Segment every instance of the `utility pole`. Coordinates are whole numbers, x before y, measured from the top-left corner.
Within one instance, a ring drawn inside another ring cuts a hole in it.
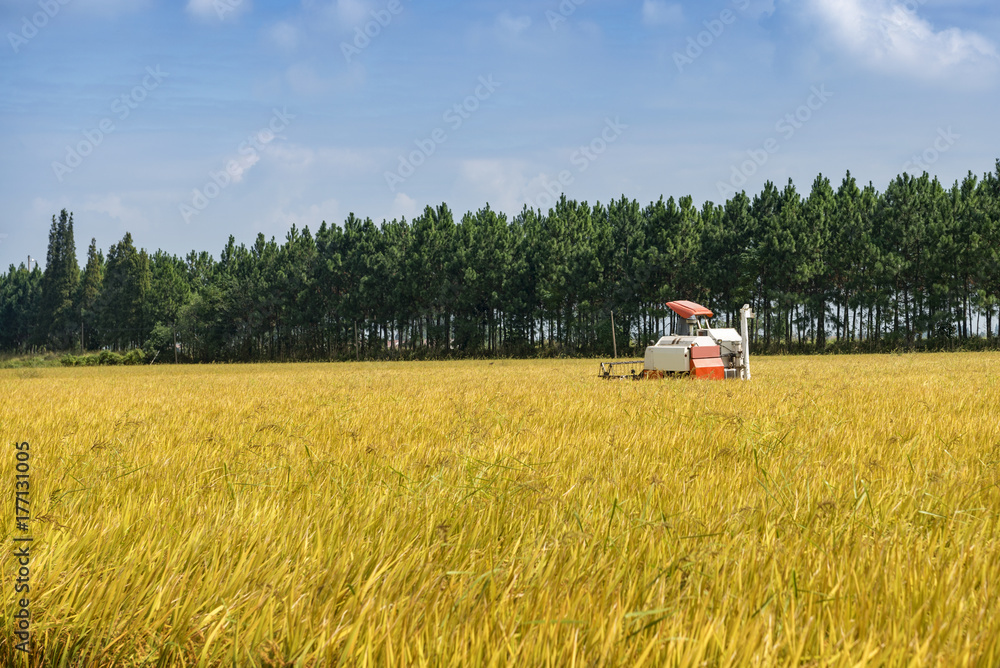
[[[174,353],[175,359],[175,364],[179,363],[178,362],[178,352],[176,334],[176,323],[174,323],[173,330]]]
[[[616,333],[615,331],[614,314],[612,309],[611,314],[611,318],[612,332],[614,352],[614,359],[617,359],[618,355],[617,354]]]

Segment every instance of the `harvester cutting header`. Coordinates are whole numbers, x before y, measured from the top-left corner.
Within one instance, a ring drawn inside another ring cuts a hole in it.
[[[639,379],[662,378],[668,375],[686,374],[692,377],[717,380],[730,379],[750,380],[748,319],[755,317],[748,304],[741,308],[741,332],[731,328],[712,328],[708,319],[713,317],[713,312],[705,307],[690,301],[681,300],[666,303],[682,320],[678,335],[663,336],[654,344],[646,348],[644,360],[601,363],[600,377],[607,379]]]

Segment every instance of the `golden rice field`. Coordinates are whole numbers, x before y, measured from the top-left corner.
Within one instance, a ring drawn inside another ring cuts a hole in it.
[[[85,666],[992,666],[1000,657],[1000,354],[755,358],[751,383],[691,381],[606,382],[596,378],[597,361],[548,361],[85,368],[0,371],[0,479],[14,497],[15,441],[31,444],[31,655],[15,652],[14,507],[5,506],[0,665]]]

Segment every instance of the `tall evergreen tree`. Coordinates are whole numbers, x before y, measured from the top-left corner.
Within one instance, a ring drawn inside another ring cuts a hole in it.
[[[97,322],[95,310],[102,287],[104,274],[104,260],[103,255],[97,248],[96,239],[92,238],[88,250],[88,256],[82,279],[80,283],[78,301],[80,311],[81,333],[81,348],[85,349],[88,345],[92,348],[101,341],[95,329]],[[88,330],[90,334],[90,340],[88,340]]]
[[[800,277],[804,284],[806,302],[814,320],[813,339],[817,348],[822,351],[826,345],[826,318],[827,304],[832,287],[832,273],[829,268],[833,260],[831,250],[831,239],[834,232],[832,223],[835,206],[835,196],[829,179],[819,175],[814,182],[810,193],[804,204],[803,213],[804,223],[801,242],[803,257],[801,265],[802,273]]]
[[[78,314],[74,301],[80,276],[75,247],[72,214],[63,209],[58,218],[52,216],[46,262],[42,283],[41,310],[38,321],[39,326],[38,339],[40,343],[59,349],[68,348],[77,328]]]
[[[109,249],[106,267],[104,285],[98,304],[101,324],[105,340],[115,348],[121,350],[141,345],[146,339],[153,324],[148,322],[146,302],[149,297],[151,277],[149,258],[145,250],[140,251],[135,248],[130,233],[126,233],[122,240]]]
[[[0,350],[24,352],[30,347],[39,327],[38,322],[41,301],[43,273],[37,265],[30,272],[23,263],[15,268],[12,264],[7,274],[0,277]]]

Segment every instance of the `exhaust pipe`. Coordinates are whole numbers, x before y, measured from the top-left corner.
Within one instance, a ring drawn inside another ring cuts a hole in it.
[[[741,362],[741,378],[744,380],[751,380],[749,356],[750,349],[748,326],[748,319],[756,317],[755,313],[751,310],[748,304],[744,304],[740,311],[741,319],[741,335],[742,339],[741,352],[742,359]]]

